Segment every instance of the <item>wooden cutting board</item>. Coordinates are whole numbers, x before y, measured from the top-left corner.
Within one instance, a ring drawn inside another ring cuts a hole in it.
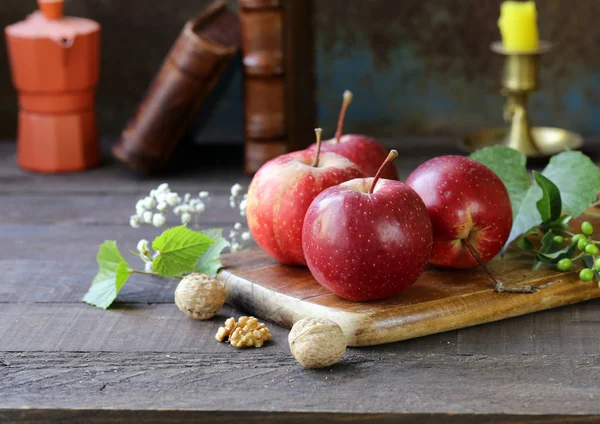
[[[595,282],[584,283],[579,280],[577,271],[562,273],[551,267],[536,271],[531,271],[532,257],[520,252],[508,253],[503,259],[497,258],[490,262],[491,269],[503,282],[518,282],[524,284],[540,285],[553,281],[558,283],[532,294],[502,293],[495,292],[487,276],[480,269],[464,270],[442,270],[429,268],[414,285],[395,298],[371,302],[354,302],[345,300],[333,294],[317,283],[306,268],[280,265],[257,248],[224,256],[225,269],[217,276],[225,285],[229,303],[253,315],[289,328],[298,320],[307,317],[328,318],[338,323],[346,334],[349,346],[364,346],[381,344],[423,336],[504,319],[600,297],[600,290]]]

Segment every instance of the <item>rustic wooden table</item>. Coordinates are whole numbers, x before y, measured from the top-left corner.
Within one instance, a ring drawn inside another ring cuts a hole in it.
[[[600,300],[409,341],[369,348],[349,349],[341,364],[325,370],[303,370],[288,353],[287,330],[272,325],[273,342],[257,350],[239,350],[213,340],[216,330],[226,317],[243,314],[226,306],[220,316],[207,322],[191,321],[172,302],[176,282],[134,275],[119,295],[116,305],[105,311],[80,303],[96,271],[96,247],[106,239],[117,239],[120,245],[134,248],[138,239],[154,237],[156,230],[132,230],[127,223],[136,199],[164,180],[179,192],[209,190],[213,198],[202,220],[203,227],[230,227],[239,217],[227,202],[230,186],[236,182],[246,185],[250,180],[239,172],[239,163],[215,152],[197,162],[196,170],[157,179],[139,179],[114,163],[79,174],[48,176],[28,173],[16,168],[14,143],[0,144],[0,422],[41,422],[67,420],[98,422],[276,422],[362,422],[368,418],[376,422],[496,422],[587,422],[600,416]],[[424,154],[405,153],[398,164],[404,177],[422,159],[448,151],[434,146]]]

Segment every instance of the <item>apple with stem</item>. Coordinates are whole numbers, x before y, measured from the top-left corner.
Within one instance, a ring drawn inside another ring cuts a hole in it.
[[[346,90],[343,95],[343,104],[339,115],[336,134],[333,139],[325,141],[320,150],[334,152],[346,157],[358,165],[365,175],[370,176],[375,175],[381,164],[387,156],[387,152],[382,145],[372,138],[365,135],[351,134],[342,135],[344,120],[347,109],[352,100],[353,96],[352,91]],[[390,163],[383,173],[382,178],[397,180],[397,171],[393,163]],[[308,149],[316,149],[316,144],[312,144]]]
[[[373,178],[358,178],[327,189],[317,196],[308,209],[303,226],[303,247],[308,267],[318,282],[339,296],[353,301],[367,301],[388,298],[396,295],[414,283],[424,271],[433,243],[431,223],[424,203],[412,189],[402,182],[380,178],[397,154],[393,149]]]
[[[346,158],[333,152],[320,152],[322,130],[319,128],[315,130],[317,137],[317,147],[315,151],[303,150],[282,155],[267,162],[256,173],[249,187],[246,212],[249,229],[257,244],[271,256],[283,264],[298,265],[306,265],[302,248],[302,227],[306,211],[314,198],[325,189],[338,184],[364,175],[356,165]]]
[[[433,249],[429,262],[435,266],[451,268],[472,268],[479,265],[494,282],[496,291],[531,292],[538,290],[535,286],[522,286],[504,283],[497,279],[486,264],[501,251],[507,240],[512,226],[512,207],[506,187],[497,175],[484,165],[472,159],[460,156],[440,156],[425,162],[412,172],[405,182],[420,195],[427,208],[433,227]]]

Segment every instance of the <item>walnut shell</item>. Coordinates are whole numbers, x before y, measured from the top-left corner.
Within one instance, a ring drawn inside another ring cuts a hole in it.
[[[225,301],[226,295],[225,289],[221,283],[215,279],[204,274],[197,273],[193,273],[184,277],[178,285],[175,291],[175,303],[181,311],[193,319],[206,320],[211,318],[219,313]]]
[[[345,336],[340,326],[331,320],[325,319],[304,318],[294,324],[288,336],[288,340],[291,352],[294,357],[303,367],[310,368],[320,368],[329,366],[338,363],[346,350],[347,345]]]

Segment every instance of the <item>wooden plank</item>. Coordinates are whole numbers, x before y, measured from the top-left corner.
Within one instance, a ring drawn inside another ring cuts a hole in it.
[[[218,355],[193,352],[184,353],[128,352],[26,352],[1,353],[5,365],[0,367],[0,396],[3,408],[35,407],[40,408],[108,408],[255,411],[285,411],[308,412],[436,414],[547,414],[600,415],[600,358],[599,354],[579,356],[515,355],[491,357],[481,355],[463,356],[406,353],[390,354],[372,354],[363,350],[354,350],[345,356],[341,364],[328,369],[318,370],[303,370],[288,353],[275,353],[260,349],[239,351],[228,350]]]
[[[73,422],[127,424],[132,422],[148,424],[152,423],[163,424],[180,423],[184,424],[221,423],[248,423],[267,424],[284,422],[288,424],[318,423],[322,424],[337,423],[409,424],[475,424],[519,424],[524,423],[547,424],[572,424],[596,422],[600,420],[600,416],[584,415],[569,416],[565,415],[542,415],[488,414],[484,415],[443,413],[435,414],[417,414],[393,413],[366,414],[330,413],[237,411],[177,410],[86,409],[15,409],[0,409],[0,420],[17,424],[35,424],[65,422]]]
[[[225,305],[219,316],[207,321],[194,321],[182,314],[173,303],[167,302],[170,296],[165,296],[165,304],[128,304],[118,303],[106,311],[81,303],[0,303],[0,351],[143,351],[166,352],[212,352],[216,354],[231,352],[229,346],[214,341],[214,334],[227,317],[245,315],[243,311]],[[429,353],[455,355],[554,355],[568,357],[574,355],[585,355],[600,352],[600,339],[597,335],[600,317],[597,311],[600,305],[600,301],[594,301],[560,309],[551,310],[492,323],[360,350],[366,352],[393,354]],[[274,341],[260,351],[267,353],[288,352],[287,337],[288,331],[270,323]]]
[[[117,304],[107,311],[81,303],[71,304],[20,304],[0,303],[0,351],[119,351],[140,352],[144,351],[163,352],[209,352],[219,354],[236,351],[226,343],[218,343],[214,338],[218,328],[230,316],[238,317],[242,315],[228,306],[224,307],[219,316],[207,321],[201,321],[190,319],[179,310],[174,303],[166,304]],[[266,354],[287,350],[287,330],[270,324],[274,341],[260,350]]]
[[[262,266],[246,268],[243,264],[245,255],[251,255],[255,262],[257,251],[248,250],[225,257],[226,268],[217,276],[225,285],[228,295],[228,302],[255,315],[275,322],[286,327],[291,327],[297,320],[307,317],[327,317],[338,323],[345,332],[349,346],[366,346],[392,342],[490,322],[584,301],[600,297],[600,292],[595,281],[584,283],[580,281],[576,271],[563,273],[551,267],[536,271],[531,271],[531,258],[519,252],[507,253],[503,259],[497,257],[489,263],[490,268],[503,282],[536,285],[542,285],[552,282],[552,286],[533,294],[511,293],[498,293],[494,291],[486,274],[479,269],[452,271],[428,268],[415,284],[394,298],[372,302],[354,302],[343,299],[329,292],[315,281],[307,268],[283,266],[263,253]],[[229,257],[235,258],[236,264],[227,264]]]

